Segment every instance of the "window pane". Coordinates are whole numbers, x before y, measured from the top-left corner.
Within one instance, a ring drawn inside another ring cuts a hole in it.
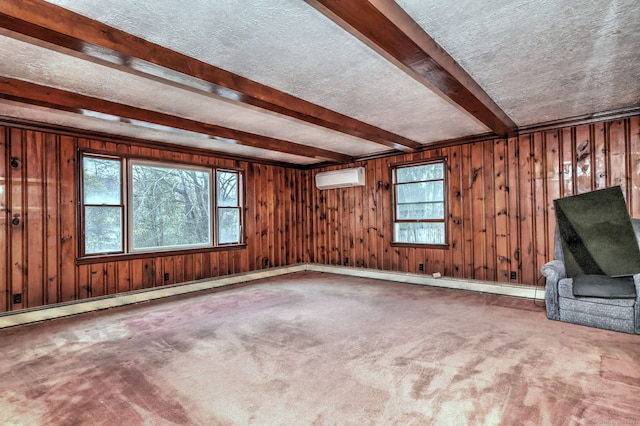
[[[219,207],[232,206],[238,206],[238,173],[219,171],[217,174],[217,204]]]
[[[397,242],[428,244],[445,244],[444,223],[396,223],[394,233]]]
[[[444,163],[435,163],[426,165],[397,168],[397,183],[431,180],[444,179]]]
[[[202,170],[172,168],[137,164],[133,164],[131,168],[133,212],[132,240],[134,249],[143,249],[161,247],[176,247],[192,245],[211,245],[210,214],[210,173]]]
[[[399,204],[423,202],[442,201],[444,197],[444,188],[443,181],[436,181],[434,182],[426,182],[406,184],[401,184],[396,186],[397,190],[397,203]]]
[[[218,211],[218,239],[220,244],[236,243],[240,243],[240,210],[237,208],[220,208]]]
[[[444,203],[440,202],[441,203],[423,203],[401,204],[397,205],[397,219],[403,220],[420,219],[444,219]]]
[[[119,160],[106,159],[89,157],[83,157],[84,199],[84,204],[121,204],[121,164]]]
[[[85,213],[84,217],[85,223],[85,253],[87,254],[123,252],[122,217],[122,207],[98,207],[90,206],[85,208]]]

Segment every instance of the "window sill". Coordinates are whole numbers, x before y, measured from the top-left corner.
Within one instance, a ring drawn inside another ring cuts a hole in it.
[[[450,249],[448,244],[431,244],[413,243],[395,242],[391,242],[390,245],[392,247],[418,248],[435,249],[446,250]]]
[[[76,259],[76,264],[80,265],[100,263],[152,258],[154,258],[183,255],[189,255],[203,253],[226,251],[245,249],[247,246],[246,242],[241,244],[227,245],[212,247],[196,248],[190,249],[161,251],[141,252],[121,254],[123,253],[116,254],[89,256],[81,257]]]

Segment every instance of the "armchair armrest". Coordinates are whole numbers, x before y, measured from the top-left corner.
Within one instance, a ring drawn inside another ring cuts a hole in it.
[[[560,279],[566,278],[566,271],[563,262],[559,260],[552,260],[541,267],[541,272],[546,279],[545,290],[545,303],[548,319],[560,320],[558,293],[558,283]],[[640,284],[640,277],[638,283]]]
[[[565,267],[563,262],[559,260],[553,260],[543,265],[540,272],[544,275],[548,282],[550,280],[558,282],[561,279],[566,278],[566,272]],[[640,273],[639,278],[640,280]]]

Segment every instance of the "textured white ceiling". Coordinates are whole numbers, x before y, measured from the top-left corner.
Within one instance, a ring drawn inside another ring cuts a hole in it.
[[[232,155],[250,157],[286,163],[306,165],[318,162],[312,158],[299,156],[214,140],[195,135],[190,135],[186,132],[169,131],[151,128],[147,125],[137,125],[96,117],[105,117],[101,115],[88,116],[36,106],[0,99],[0,115],[32,121],[36,121],[51,125],[75,128],[96,132],[135,138],[151,141],[166,143],[216,151]]]
[[[0,61],[0,75],[37,83],[90,96],[210,123],[316,147],[321,143],[323,148],[354,156],[384,151],[385,147],[378,144],[339,133],[273,113],[265,113],[242,105],[217,98],[213,94],[206,95],[170,86],[108,67],[83,60],[77,57],[64,54],[0,35],[0,57],[11,57],[12,61]]]
[[[626,107],[640,104],[640,0],[461,0],[448,2],[437,0],[396,0],[400,5],[477,81],[503,110],[520,126]]]
[[[77,0],[57,0],[52,2],[159,44],[330,109],[423,143],[487,132],[487,128],[456,108],[398,69],[302,0],[200,1],[181,2],[179,7],[174,0],[156,0],[149,2],[122,0],[103,0],[96,2]]]
[[[161,45],[313,103],[424,144],[459,137],[487,133],[489,129],[412,78],[302,0],[135,0],[48,0],[53,3]],[[396,0],[399,5],[456,60],[519,127],[640,104],[640,0],[462,0],[454,2],[435,0]],[[87,61],[85,56],[58,48],[51,50],[0,28],[0,58],[0,75],[20,79],[161,112],[355,156],[363,156],[390,151],[387,147],[208,93],[210,84],[133,59],[129,66],[137,71],[127,72],[114,66]],[[228,153],[304,165],[323,161],[241,146],[141,124],[133,124],[5,102],[0,103],[0,114],[103,132],[208,148]],[[161,78],[144,78],[145,72]]]

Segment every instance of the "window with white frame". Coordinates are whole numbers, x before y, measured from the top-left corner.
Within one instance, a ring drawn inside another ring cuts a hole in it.
[[[82,254],[87,256],[126,253],[180,250],[242,244],[242,206],[241,202],[242,176],[240,171],[184,165],[83,153],[81,157],[81,200]]]
[[[433,161],[394,166],[392,170],[393,176],[394,212],[393,243],[417,244],[443,246],[447,244],[445,219],[447,210],[446,199],[446,164],[444,159]]]

